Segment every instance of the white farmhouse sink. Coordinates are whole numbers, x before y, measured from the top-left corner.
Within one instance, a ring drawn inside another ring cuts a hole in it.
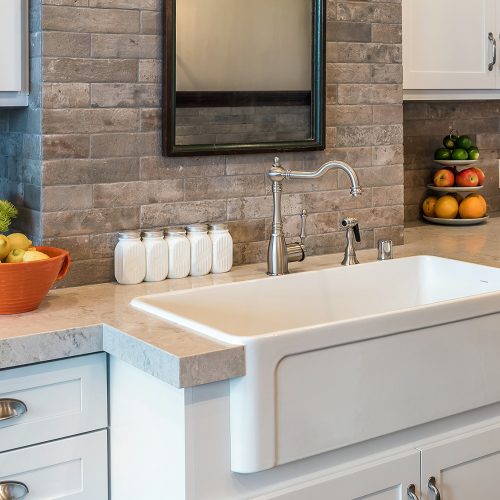
[[[500,401],[500,269],[430,256],[417,256],[344,268],[335,268],[217,286],[140,297],[131,301],[134,306],[217,340],[245,346],[247,375],[231,381],[231,462],[233,471],[246,473],[258,471]]]

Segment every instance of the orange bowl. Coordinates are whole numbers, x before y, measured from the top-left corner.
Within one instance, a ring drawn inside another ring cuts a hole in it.
[[[69,271],[70,261],[69,253],[65,250],[53,247],[36,246],[37,250],[46,254],[51,258],[39,261],[16,263],[0,263],[0,314],[16,314],[36,310],[54,283],[64,278]]]

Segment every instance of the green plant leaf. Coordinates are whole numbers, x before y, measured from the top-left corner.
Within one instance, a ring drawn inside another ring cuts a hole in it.
[[[6,200],[0,200],[0,232],[7,232],[12,222],[12,219],[16,217],[18,213],[18,211],[14,205],[10,202]]]

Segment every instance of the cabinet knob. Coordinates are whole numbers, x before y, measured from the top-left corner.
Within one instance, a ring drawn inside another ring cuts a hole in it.
[[[436,485],[436,481],[435,477],[430,477],[428,483],[428,488],[430,489],[434,496],[434,500],[441,500],[440,494],[439,490]]]
[[[17,418],[23,415],[28,411],[26,404],[19,400],[13,399],[0,399],[0,422],[3,421],[12,419]]]
[[[25,498],[29,493],[29,489],[24,483],[15,481],[2,481],[0,484],[0,500],[21,500]]]
[[[408,487],[407,492],[407,496],[412,500],[419,500],[417,495],[416,494],[416,489],[414,484],[410,484]]]

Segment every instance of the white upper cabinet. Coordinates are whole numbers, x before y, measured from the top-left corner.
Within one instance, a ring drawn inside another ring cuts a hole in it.
[[[29,53],[28,0],[0,0],[0,107],[23,106],[28,105],[29,79]]]
[[[500,24],[497,20],[497,10],[500,14],[500,0],[403,0],[403,62],[405,98],[413,99],[452,98],[499,97],[500,79],[498,63],[494,64],[496,51],[495,46],[499,41]]]

